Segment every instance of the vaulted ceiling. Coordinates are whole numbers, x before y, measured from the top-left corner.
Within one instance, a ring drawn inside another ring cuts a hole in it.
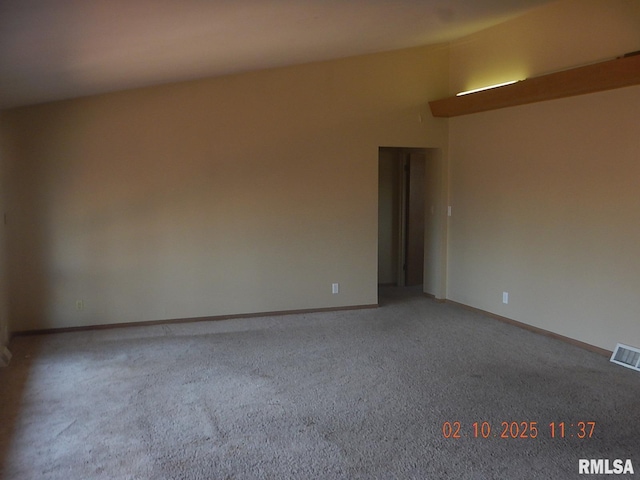
[[[290,65],[450,41],[512,18],[552,0],[0,0],[0,108],[5,108],[163,83]]]

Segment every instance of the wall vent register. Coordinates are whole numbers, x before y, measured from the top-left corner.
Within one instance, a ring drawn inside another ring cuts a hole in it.
[[[618,343],[614,351],[610,360],[612,362],[635,370],[640,371],[640,349],[632,347]]]

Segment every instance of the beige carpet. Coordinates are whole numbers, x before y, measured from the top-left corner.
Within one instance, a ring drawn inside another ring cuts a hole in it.
[[[640,373],[609,363],[609,359],[450,305],[438,304],[424,297],[389,288],[377,309],[127,328],[15,338],[11,346],[14,357],[10,366],[0,370],[0,461],[3,479],[420,479],[565,479],[578,478],[579,458],[631,459],[637,473],[640,469]],[[500,438],[501,422],[537,422],[538,438]],[[442,430],[444,422],[461,422],[461,438],[444,438]],[[473,437],[473,423],[486,421],[493,428],[487,439]],[[596,422],[592,438],[578,439],[578,422]],[[565,422],[565,438],[551,438],[549,422]]]

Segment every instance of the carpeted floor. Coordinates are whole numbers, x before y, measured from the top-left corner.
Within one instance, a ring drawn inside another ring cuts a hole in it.
[[[631,459],[636,475],[622,478],[640,478],[640,373],[610,363],[607,358],[454,306],[436,302],[400,289],[386,289],[378,309],[125,328],[15,338],[11,346],[14,357],[10,366],[0,370],[0,461],[4,479],[444,479],[578,479],[578,459]],[[450,421],[454,434],[460,421],[460,438],[443,438],[444,423]],[[525,431],[537,438],[510,438]],[[474,438],[473,422],[478,422],[478,438]],[[555,438],[551,438],[550,422],[555,422]],[[502,422],[508,422],[504,439]],[[560,438],[563,421],[566,438]]]

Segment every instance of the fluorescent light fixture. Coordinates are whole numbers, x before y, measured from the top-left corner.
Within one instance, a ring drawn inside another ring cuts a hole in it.
[[[512,80],[514,81],[510,81],[502,83],[484,87],[479,88],[457,93],[456,96],[461,96],[469,94],[476,93],[482,91],[501,87],[513,84],[517,82],[519,80]]]

